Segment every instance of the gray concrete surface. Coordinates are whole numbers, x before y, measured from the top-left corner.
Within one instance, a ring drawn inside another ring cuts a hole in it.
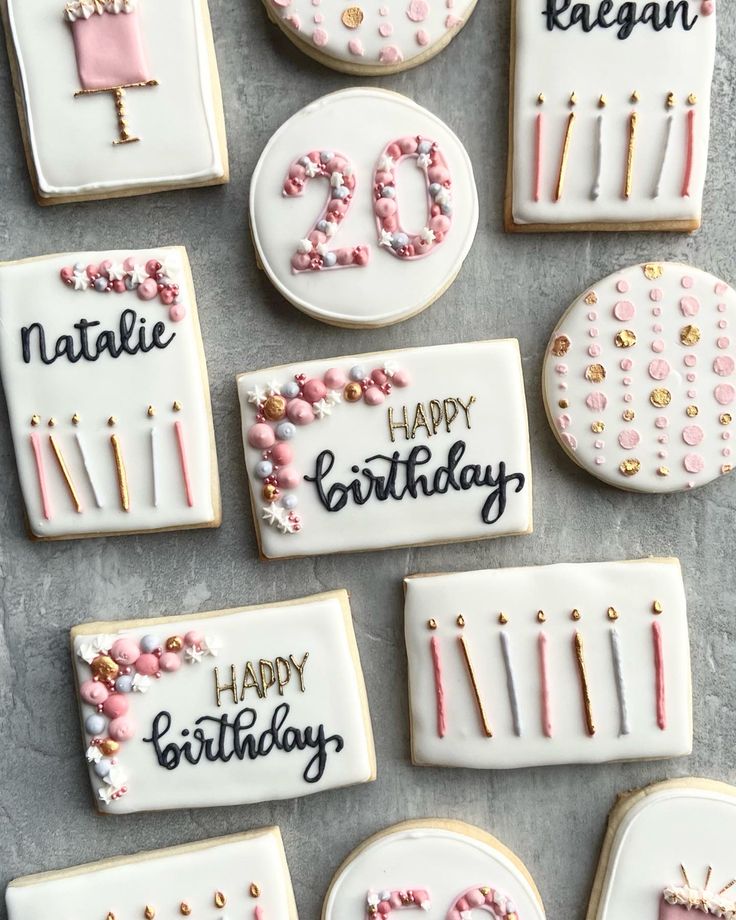
[[[423,315],[393,328],[370,332],[340,331],[307,319],[278,297],[256,268],[245,223],[249,176],[264,143],[287,116],[319,95],[357,82],[308,61],[267,21],[259,0],[211,0],[230,142],[232,181],[228,187],[42,210],[34,204],[28,181],[4,52],[0,50],[0,257],[8,259],[54,251],[184,243],[193,261],[212,389],[225,512],[221,530],[36,545],[27,541],[4,404],[0,410],[0,886],[14,876],[276,823],[283,830],[302,920],[315,920],[332,872],[347,853],[367,835],[400,818],[437,815],[464,818],[486,827],[519,853],[533,871],[553,920],[582,918],[609,808],[618,792],[666,777],[694,774],[736,781],[734,758],[736,695],[733,539],[736,510],[736,480],[726,478],[692,494],[660,497],[630,495],[602,487],[566,460],[547,427],[539,397],[542,350],[558,315],[585,286],[621,266],[648,259],[680,259],[736,282],[733,218],[736,123],[733,119],[736,15],[733,4],[721,3],[710,165],[703,230],[693,237],[643,234],[512,238],[500,230],[506,147],[509,12],[505,0],[482,0],[469,27],[437,58],[423,68],[373,82],[408,94],[447,120],[466,142],[477,170],[482,213],[477,240],[461,276],[444,297]],[[402,638],[401,579],[408,572],[639,556],[652,553],[678,555],[683,561],[690,605],[694,669],[695,753],[677,762],[526,770],[504,773],[415,769],[408,762],[406,671]],[[339,586],[350,589],[377,740],[379,776],[375,784],[278,804],[102,819],[94,815],[81,752],[67,648],[67,628],[86,619],[142,617],[281,599]],[[244,478],[234,373],[271,363],[386,348],[487,338],[516,335],[521,341],[530,411],[535,480],[535,534],[496,542],[266,564],[258,562]]]

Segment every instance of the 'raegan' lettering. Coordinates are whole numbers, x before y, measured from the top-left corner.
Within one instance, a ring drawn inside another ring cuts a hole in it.
[[[650,25],[655,32],[675,28],[678,22],[685,31],[691,31],[699,17],[695,14],[691,14],[689,0],[667,0],[667,2],[646,2],[640,6],[637,2],[622,2],[616,10],[614,0],[601,0],[596,9],[593,3],[564,0],[546,0],[546,6],[542,14],[545,18],[547,31],[558,29],[565,31],[579,25],[586,34],[596,28],[617,28],[617,37],[622,40],[628,39],[637,25]]]

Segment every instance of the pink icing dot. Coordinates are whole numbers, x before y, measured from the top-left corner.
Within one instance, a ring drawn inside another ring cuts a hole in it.
[[[125,695],[121,693],[112,693],[105,701],[102,706],[103,713],[109,718],[114,719],[126,714],[129,708],[129,704]]]
[[[293,458],[293,451],[289,444],[284,442],[280,442],[275,444],[271,451],[271,460],[278,466],[284,466],[291,462]]]
[[[668,455],[666,450],[662,450],[658,452],[657,456],[661,459],[666,459]]]
[[[634,448],[640,443],[640,434],[634,429],[625,429],[619,434],[618,439],[619,445],[624,449],[629,450]]]
[[[625,376],[622,381],[624,386],[630,386],[632,382],[632,378],[627,376]]]
[[[277,479],[278,485],[284,489],[296,489],[300,482],[300,475],[293,467],[284,467],[277,475]]]
[[[380,35],[385,38],[393,34],[393,25],[388,22],[384,22],[380,24],[378,31]]]
[[[719,329],[723,329],[727,328],[728,325],[726,320],[719,320],[717,325]]]
[[[717,348],[722,349],[728,348],[730,344],[730,338],[723,336],[718,338],[717,343]]]
[[[96,706],[104,703],[109,696],[109,692],[106,686],[102,682],[91,680],[87,680],[82,683],[79,691],[81,699],[86,703]]]
[[[665,349],[665,344],[663,340],[659,339],[653,341],[651,347],[652,351],[656,353],[662,353]]]
[[[324,16],[322,13],[318,13],[314,15],[313,20],[315,24],[322,24],[324,21]]]
[[[561,441],[567,445],[573,451],[577,449],[578,443],[576,438],[572,435],[568,433],[563,433],[560,437]]]
[[[605,462],[605,458],[602,456],[597,456],[594,461],[596,465],[603,465]]]
[[[714,391],[714,397],[719,404],[725,406],[730,405],[734,398],[736,392],[731,384],[719,384]]]
[[[600,345],[595,344],[591,344],[588,349],[588,354],[592,357],[596,357],[600,355],[601,351]]]
[[[663,326],[662,328],[661,324],[658,323],[653,325],[652,330],[653,332],[658,334],[662,332]]]
[[[680,299],[680,308],[683,316],[692,317],[698,314],[701,305],[698,299],[693,296],[686,296]]]
[[[692,288],[694,282],[692,276],[684,276],[681,280],[681,285],[684,289],[688,289]]]
[[[395,371],[392,378],[392,383],[396,386],[402,388],[409,385],[411,379],[407,370],[401,369]]]
[[[275,441],[275,436],[273,431],[270,426],[264,423],[257,423],[248,430],[247,439],[250,446],[260,450],[266,449],[272,446]]]
[[[133,665],[140,655],[140,649],[137,642],[130,638],[120,638],[115,641],[111,648],[111,656],[116,663],[123,665]]]
[[[568,366],[565,364],[556,364],[555,370],[557,374],[563,376],[568,373]]]
[[[305,400],[310,403],[315,403],[324,398],[327,393],[327,389],[324,383],[316,377],[305,382],[302,388],[303,395]]]
[[[557,418],[558,427],[563,431],[569,427],[571,420],[569,415],[563,414]]]
[[[379,57],[380,62],[386,64],[395,64],[403,61],[403,55],[400,49],[394,45],[387,45],[380,50]]]
[[[696,398],[697,394],[697,391],[692,389],[687,391],[687,394],[688,398],[692,399]]]
[[[198,647],[203,643],[205,638],[203,633],[199,629],[188,630],[184,637],[185,646],[190,647]]]
[[[621,370],[626,372],[630,371],[633,367],[633,362],[630,358],[626,358],[621,360],[620,365]]]
[[[430,40],[430,35],[425,29],[421,29],[416,32],[416,40],[419,45],[423,47],[429,44]]]
[[[730,432],[726,431],[722,433],[722,440],[723,440],[727,441],[731,439],[731,435]]]
[[[692,453],[685,456],[683,463],[685,470],[691,473],[701,473],[705,466],[704,458],[698,454]]]
[[[604,393],[600,392],[593,392],[586,397],[586,405],[590,410],[599,411],[605,409],[608,403],[608,400]]]
[[[165,672],[173,672],[179,669],[181,665],[181,658],[174,651],[167,651],[162,654],[159,660],[160,669]]]
[[[351,39],[348,44],[348,48],[351,54],[355,56],[364,56],[365,52],[362,43],[359,39]]]
[[[654,317],[660,317],[662,312],[662,311],[660,307],[654,307],[651,312]]]
[[[379,405],[385,401],[385,395],[379,387],[374,386],[368,388],[365,392],[364,399],[367,404],[371,406],[375,406]]]
[[[598,337],[599,333],[599,331],[596,327],[592,327],[589,332],[589,336],[592,338]]]
[[[663,292],[661,288],[654,287],[650,292],[650,300],[654,302],[658,302],[662,301],[663,297]]]
[[[136,671],[142,675],[147,676],[153,676],[159,673],[160,668],[158,656],[152,653],[144,653],[137,659],[135,666]]]
[[[717,357],[716,357],[713,363],[713,369],[716,374],[723,377],[730,376],[734,370],[734,361],[732,357],[728,355],[722,355]]]
[[[328,34],[326,30],[318,27],[313,31],[312,35],[312,39],[315,45],[322,47],[326,45],[329,38]]]
[[[657,438],[658,443],[665,445],[669,442],[669,437],[666,435],[662,435]]]
[[[719,303],[717,306],[717,311],[721,313],[726,312],[727,307],[725,303]]]
[[[310,404],[304,400],[297,398],[290,401],[287,407],[287,415],[290,421],[297,425],[307,425],[314,421],[314,413]]]
[[[660,416],[655,419],[655,426],[659,429],[663,429],[667,428],[669,423],[667,417]]]
[[[683,362],[687,367],[692,367],[696,366],[697,362],[697,358],[694,354],[689,354],[684,357]]]
[[[346,384],[347,380],[346,376],[341,369],[331,368],[327,370],[324,376],[324,384],[330,389],[340,389]]]
[[[630,301],[626,300],[621,300],[616,303],[613,309],[614,317],[621,321],[627,321],[633,318],[636,312],[634,304]]]
[[[425,20],[429,12],[429,5],[427,0],[411,0],[408,7],[406,15],[412,22],[421,22]]]
[[[663,359],[655,359],[649,364],[648,371],[651,378],[655,380],[664,380],[669,374],[671,369],[669,363]]]
[[[692,373],[687,373],[686,378],[690,383],[694,382],[697,378],[696,374]]]
[[[626,393],[623,398],[624,402],[628,403],[632,402],[633,398],[631,394],[630,393]]]
[[[704,437],[704,433],[701,427],[697,425],[692,425],[685,428],[682,433],[682,438],[685,443],[690,446],[695,446],[701,443]]]
[[[718,282],[715,286],[714,291],[717,295],[721,295],[725,293],[728,289],[728,285],[723,282]]]
[[[587,318],[589,321],[593,321],[597,320],[597,313],[596,313],[592,311],[587,314]]]
[[[628,292],[629,288],[629,283],[625,279],[621,279],[616,283],[616,288],[619,293],[624,293]]]
[[[722,456],[727,457],[731,456],[731,452],[730,448],[724,448],[722,451]]]
[[[126,716],[122,716],[111,721],[108,727],[108,733],[111,739],[115,741],[122,742],[128,741],[134,737],[136,728],[134,721],[130,718]]]

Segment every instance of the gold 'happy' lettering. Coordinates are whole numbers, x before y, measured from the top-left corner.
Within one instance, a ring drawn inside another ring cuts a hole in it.
[[[442,430],[449,434],[455,424],[464,424],[467,429],[471,430],[471,408],[477,401],[475,395],[470,395],[465,401],[460,397],[447,397],[442,400],[432,399],[426,403],[418,402],[411,412],[406,405],[397,410],[391,406],[387,409],[387,418],[390,437],[393,444],[396,440],[397,432],[403,432],[405,440],[414,440],[419,432],[423,431],[428,439],[435,436]]]
[[[227,673],[229,681],[217,666],[213,669],[216,701],[218,708],[224,705],[223,696],[231,695],[234,703],[244,702],[249,695],[248,691],[254,690],[259,699],[266,699],[270,689],[275,687],[279,696],[284,696],[285,690],[296,674],[299,692],[306,692],[304,672],[310,652],[305,652],[300,661],[293,653],[286,657],[277,656],[273,659],[259,659],[255,662],[248,660],[242,666],[242,679],[238,680],[238,670],[235,664],[231,665]]]

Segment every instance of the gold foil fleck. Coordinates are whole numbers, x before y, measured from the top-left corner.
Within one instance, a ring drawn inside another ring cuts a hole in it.
[[[249,891],[251,898],[258,898],[261,892],[258,884],[254,882],[250,886]]]
[[[584,297],[584,302],[588,305],[593,305],[597,304],[598,300],[597,294],[593,291],[591,291]]]
[[[38,414],[34,414],[31,418],[31,422],[30,423],[32,427],[37,427],[40,425],[41,419],[39,415]]]
[[[113,427],[117,424],[117,420],[115,416],[110,416],[107,421],[107,423],[109,427]]]
[[[364,19],[364,14],[362,8],[356,5],[353,5],[346,8],[343,12],[341,18],[343,24],[346,28],[355,29],[361,25]]]
[[[80,416],[78,413],[74,413],[71,419],[73,425],[79,425],[79,424],[81,420]]]
[[[701,335],[700,329],[696,326],[689,323],[680,330],[680,340],[683,345],[688,346],[692,346],[696,344],[700,341]]]
[[[661,602],[657,600],[655,600],[652,605],[652,609],[653,613],[657,614],[661,614],[663,611],[663,606]]]
[[[601,108],[605,108],[607,104],[607,99],[605,95],[601,94],[598,101],[598,106]]]
[[[607,610],[607,615],[609,620],[614,621],[619,618],[619,614],[617,610],[613,607],[609,607]]]
[[[628,422],[634,420],[636,416],[634,410],[626,409],[622,414],[622,419]]]
[[[721,425],[726,426],[730,424],[732,420],[732,417],[730,413],[724,413],[719,416],[719,421]]]
[[[151,418],[155,416],[155,408],[152,404],[147,407],[147,416]]]
[[[657,470],[657,475],[664,477],[668,476],[670,472],[669,468],[665,466],[660,466]]]
[[[699,410],[697,406],[693,405],[689,405],[686,409],[686,415],[691,418],[697,417]]]
[[[119,665],[109,656],[105,655],[101,655],[92,660],[90,665],[90,669],[92,676],[104,681],[113,680],[118,676],[120,670]]]
[[[572,610],[571,615],[572,620],[577,621],[581,620],[581,615],[580,611],[576,608]]]
[[[631,95],[630,100],[633,103],[640,101],[640,95],[638,91],[639,90],[634,90]]]
[[[695,93],[690,93],[687,98],[687,101],[689,105],[695,105],[697,102],[697,97]]]
[[[224,907],[226,903],[226,898],[224,894],[220,891],[216,891],[214,897],[214,903],[216,908],[220,909]]]
[[[721,473],[723,474],[727,474],[731,472],[733,468],[731,464],[725,464],[721,466]]]
[[[663,265],[656,263],[648,263],[643,266],[643,270],[645,277],[649,280],[658,280],[663,274]]]
[[[430,630],[434,630],[437,629],[437,622],[435,618],[430,618],[428,621],[427,625]]]
[[[457,626],[461,628],[464,628],[465,624],[465,620],[462,614],[459,614],[456,619]]]
[[[272,421],[277,421],[285,417],[286,411],[286,402],[285,398],[279,395],[273,395],[268,397],[263,405],[263,412],[266,418]]]
[[[614,339],[615,347],[622,348],[629,348],[636,345],[637,339],[635,332],[631,330],[625,329],[617,333]]]
[[[175,400],[172,404],[172,410],[175,412],[179,412],[182,408],[182,403],[177,400]]]
[[[120,743],[108,738],[102,741],[99,745],[99,749],[104,756],[114,756],[120,750]]]
[[[52,417],[48,420],[48,426],[52,428],[56,426],[57,422],[56,418]]]
[[[362,398],[362,389],[359,383],[355,382],[349,382],[344,389],[344,397],[349,402],[356,402]]]
[[[508,619],[506,615],[502,612],[501,612],[498,617],[498,621],[500,625],[505,625],[508,623]]]
[[[585,372],[585,376],[588,381],[595,383],[599,383],[606,379],[606,372],[605,368],[602,364],[596,363],[597,364],[592,364],[587,367]]]
[[[670,391],[665,388],[656,388],[651,391],[649,399],[651,404],[656,407],[661,408],[668,406],[672,399]]]
[[[591,424],[591,431],[594,433],[602,433],[605,429],[605,424],[601,419]]]
[[[566,355],[571,345],[571,341],[567,335],[557,335],[554,340],[551,349],[553,356],[562,357]]]
[[[667,107],[670,108],[674,107],[676,103],[676,97],[673,92],[669,92],[667,96],[666,103]]]
[[[577,94],[574,90],[570,95],[569,102],[571,106],[575,106],[577,104],[578,100]]]
[[[635,458],[623,460],[619,467],[621,474],[627,477],[632,477],[637,474],[638,474],[641,468],[641,462]]]
[[[169,651],[177,652],[182,650],[184,643],[182,637],[177,635],[168,638],[165,643],[165,648]]]
[[[150,905],[146,905],[144,912],[144,916],[145,920],[154,920],[155,916],[155,909]]]
[[[542,623],[546,622],[546,616],[543,610],[539,610],[537,613],[537,618],[538,622]]]
[[[181,914],[185,916],[189,916],[192,912],[192,909],[189,904],[185,902],[181,902],[179,909]]]
[[[537,100],[537,104],[539,105],[543,105],[546,100],[545,97],[544,93],[540,92],[538,95]]]

